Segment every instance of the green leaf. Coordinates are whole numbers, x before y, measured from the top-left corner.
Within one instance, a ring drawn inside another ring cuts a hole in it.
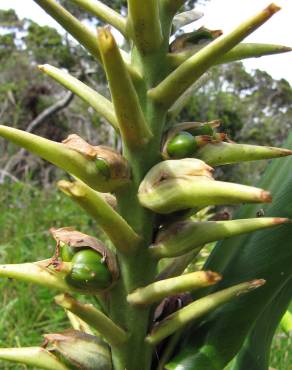
[[[274,334],[278,326],[280,320],[283,314],[286,310],[290,302],[292,294],[292,279],[290,279],[282,289],[264,310],[264,311],[257,320],[252,330],[245,341],[243,346],[236,358],[236,360],[232,370],[243,370],[247,369],[258,370],[266,370],[269,366],[269,361],[270,349]]]
[[[292,275],[292,249],[288,247],[292,237],[292,226],[288,224],[272,230],[261,231],[256,234],[229,239],[218,244],[203,269],[212,269],[222,274],[223,278],[222,283],[217,284],[216,289],[210,288],[209,292],[226,287],[243,279],[264,278],[267,282],[265,286],[257,291],[242,297],[238,300],[222,307],[209,316],[203,326],[196,333],[194,327],[189,329],[188,334],[184,333],[186,339],[182,343],[183,350],[171,363],[167,369],[204,369],[209,370],[213,369],[220,370],[225,367],[241,348],[248,333],[257,318],[264,314],[266,308],[285,286]],[[292,182],[292,158],[276,159],[268,169],[259,185],[269,189],[275,195],[273,204],[262,207],[266,216],[272,216],[292,217],[292,194],[291,190]],[[237,215],[238,218],[252,216],[257,212],[258,207],[250,205],[241,208]],[[285,147],[292,147],[292,138],[291,134]],[[197,343],[200,337],[200,344]]]

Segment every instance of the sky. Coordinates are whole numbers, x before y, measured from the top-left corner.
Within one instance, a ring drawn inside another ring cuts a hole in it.
[[[230,31],[238,24],[262,9],[268,5],[271,1],[267,0],[212,0],[207,2],[205,6],[198,6],[198,9],[203,11],[205,16],[196,23],[196,27],[203,25],[212,29],[222,29],[225,34]],[[281,6],[282,10],[273,16],[269,21],[244,40],[247,42],[255,42],[280,44],[288,46],[292,46],[292,0],[275,0],[276,4]],[[292,52],[280,55],[264,57],[255,59],[255,58],[245,61],[245,65],[248,70],[257,68],[265,70],[276,79],[285,78],[292,84]],[[14,8],[21,19],[24,17],[30,18],[43,25],[48,24],[61,30],[60,26],[37,5],[31,0],[0,0],[0,8],[5,9]]]

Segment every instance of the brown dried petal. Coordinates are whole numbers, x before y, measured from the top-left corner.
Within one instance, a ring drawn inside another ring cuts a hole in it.
[[[196,45],[198,48],[198,50],[218,37],[222,35],[222,30],[211,30],[201,26],[198,30],[178,36],[170,45],[170,52],[175,53],[181,52],[189,48],[194,48]],[[209,37],[205,36],[209,35]]]
[[[115,179],[130,178],[130,172],[128,164],[125,158],[122,157],[118,152],[111,148],[106,146],[93,146],[88,143],[82,138],[75,134],[71,134],[66,139],[62,141],[64,145],[73,150],[74,150],[83,155],[90,160],[101,159],[105,161],[108,165],[110,171],[111,179]]]
[[[96,157],[104,159],[108,164],[110,169],[111,177],[113,179],[129,178],[130,176],[130,172],[128,164],[125,158],[122,157],[118,152],[111,148],[106,146],[95,146],[94,148],[96,152]]]
[[[71,134],[65,139],[61,142],[69,148],[78,152],[86,157],[91,160],[96,158],[96,152],[95,147],[86,142],[86,141],[77,135],[75,134]]]

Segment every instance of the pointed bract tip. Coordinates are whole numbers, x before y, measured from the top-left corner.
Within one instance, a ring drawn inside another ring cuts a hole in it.
[[[267,8],[263,9],[267,12],[271,15],[272,15],[282,9],[281,8],[281,7],[275,4],[276,3],[273,3],[269,4]]]
[[[281,149],[281,152],[283,156],[287,156],[292,155],[292,150],[286,149]],[[292,51],[292,48],[289,48],[289,51]]]
[[[262,279],[256,279],[251,281],[250,281],[246,283],[245,287],[237,293],[237,296],[240,296],[251,291],[256,289],[260,287],[266,283],[266,280]]]
[[[205,271],[206,276],[208,281],[209,282],[214,284],[220,281],[221,279],[222,281],[222,275],[221,275],[218,273],[211,271]]]
[[[270,192],[269,191],[265,191],[263,190],[261,194],[261,195],[260,199],[265,203],[271,203],[272,201],[272,196]]]
[[[115,44],[115,40],[113,36],[109,27],[98,27],[97,30],[97,35],[99,46],[104,48],[105,49],[110,48]]]
[[[266,283],[266,280],[264,279],[257,279],[250,281],[248,290],[249,288],[249,290],[258,289],[256,288],[260,287]]]
[[[284,218],[276,217],[273,219],[274,224],[279,224],[288,223],[292,223],[292,220],[288,218]]]

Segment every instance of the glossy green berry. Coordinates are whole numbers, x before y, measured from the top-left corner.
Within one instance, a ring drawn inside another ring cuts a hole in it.
[[[181,131],[170,140],[167,144],[167,151],[168,155],[172,158],[180,159],[182,158],[191,157],[197,149],[197,145],[195,141],[193,136],[189,133],[184,131]]]
[[[77,250],[69,245],[62,242],[60,244],[60,253],[62,261],[66,262],[70,262],[72,259]]]
[[[193,128],[192,127],[189,131],[191,134],[195,136],[204,135],[212,136],[214,134],[214,130],[213,129],[210,125],[206,124],[199,127]]]
[[[103,260],[102,255],[92,249],[85,249],[76,253],[73,257],[71,261],[72,267],[71,271],[67,277],[67,282],[77,287],[82,289],[87,288],[91,289],[102,290],[107,288],[111,285],[112,281],[112,276],[106,264]]]
[[[109,179],[111,174],[110,173],[110,169],[108,164],[104,159],[100,158],[97,157],[95,161],[96,169],[97,167],[98,172],[102,174],[105,178]]]

